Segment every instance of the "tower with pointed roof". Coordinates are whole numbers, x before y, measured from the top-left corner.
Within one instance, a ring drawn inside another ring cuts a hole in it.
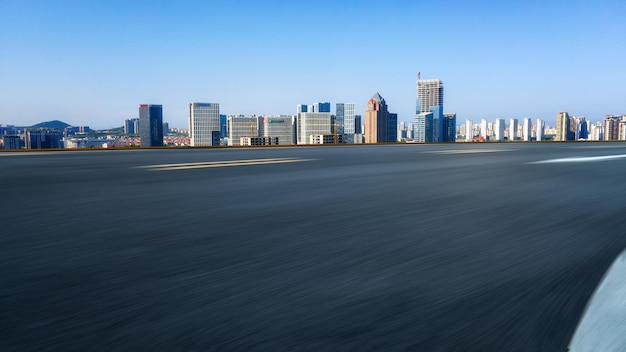
[[[396,142],[397,136],[397,114],[389,113],[386,102],[377,91],[368,102],[365,114],[365,143],[383,143]]]

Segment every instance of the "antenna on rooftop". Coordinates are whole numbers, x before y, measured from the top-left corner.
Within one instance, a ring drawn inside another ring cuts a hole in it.
[[[421,72],[418,72],[418,82],[421,78]]]

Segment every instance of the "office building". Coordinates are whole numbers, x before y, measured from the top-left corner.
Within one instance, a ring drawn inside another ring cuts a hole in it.
[[[227,115],[220,114],[220,139],[227,138],[228,134],[227,125]]]
[[[242,137],[259,137],[259,118],[256,116],[250,116],[236,115],[234,116],[227,116],[227,122],[229,135],[228,136],[228,146],[240,146]]]
[[[21,149],[23,145],[23,141],[19,135],[8,135],[8,134],[2,136],[3,142],[3,149],[6,150],[17,150]]]
[[[25,145],[26,149],[58,149],[63,148],[63,135],[60,131],[52,130],[40,130],[36,131],[26,131],[25,136]]]
[[[365,117],[365,143],[387,143],[396,142],[397,138],[397,114],[389,113],[387,105],[385,101],[378,92],[368,101]]]
[[[482,119],[481,121],[480,130],[480,136],[484,138],[484,140],[487,140],[489,136],[488,125],[487,127],[488,123],[486,119]]]
[[[152,147],[163,146],[163,122],[162,105],[144,104],[139,105],[139,115],[140,123],[139,121],[140,133],[140,145],[143,147]]]
[[[453,143],[456,142],[456,113],[444,113],[443,116],[443,138],[442,142],[446,143],[451,142]]]
[[[310,106],[304,105],[298,105],[297,108],[298,113],[296,119],[296,126],[297,136],[296,140],[297,144],[310,144],[310,135],[329,135],[333,134],[334,117],[330,114],[330,103],[316,103]],[[320,109],[325,110],[324,112],[315,111]]]
[[[525,141],[530,141],[531,139],[531,137],[532,123],[530,118],[526,117],[525,119],[524,117],[523,129],[522,134],[524,142]]]
[[[443,106],[444,102],[443,87],[443,83],[438,79],[421,80],[420,74],[418,74],[417,87],[417,105],[416,114],[429,112],[433,113],[433,141],[438,142],[444,142],[444,131]]]
[[[473,129],[473,121],[468,119],[466,119],[465,130],[465,140],[468,141],[473,141],[474,136]]]
[[[261,124],[262,136],[265,137],[277,138],[278,140],[277,144],[284,145],[291,145],[296,144],[296,118],[293,116],[281,115],[283,116],[263,117],[261,119]]]
[[[192,147],[209,146],[220,146],[220,134],[222,130],[220,123],[219,103],[204,103],[194,102],[189,104],[189,126],[190,144]]]
[[[134,135],[139,134],[139,119],[137,118],[133,118],[131,119],[126,119],[124,125],[124,134],[129,135]]]
[[[617,115],[606,115],[604,121],[604,140],[610,141],[614,141],[619,140],[620,135],[619,131],[620,125],[620,121],[622,120],[621,116]]]
[[[433,142],[433,115],[430,111],[426,113],[419,113],[415,115],[413,126],[413,141],[420,143],[429,143]]]
[[[517,136],[518,124],[518,120],[515,118],[511,118],[510,120],[509,131],[509,135],[508,139],[511,141],[512,141],[516,140]]]
[[[339,134],[343,134],[344,136],[345,143],[354,143],[354,134],[357,133],[355,109],[355,104],[351,103],[336,103],[336,108],[335,112],[336,120],[337,125]]]
[[[571,127],[570,115],[566,112],[558,112],[556,120],[556,132],[555,141],[563,141],[574,140],[575,135],[573,134],[573,130]]]
[[[537,141],[541,141],[545,139],[545,121],[541,119],[538,118],[537,120],[536,131],[536,139]]]
[[[505,120],[500,118],[495,120],[495,141],[502,141],[504,140],[505,126]]]

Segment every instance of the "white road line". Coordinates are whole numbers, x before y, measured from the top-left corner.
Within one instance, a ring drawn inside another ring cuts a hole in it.
[[[437,154],[464,154],[483,153],[487,153],[504,152],[511,151],[513,150],[491,149],[476,149],[472,150],[463,149],[459,150],[449,150],[427,151],[422,153]]]
[[[258,159],[254,160],[243,160],[218,163],[213,162],[209,163],[201,163],[179,164],[171,164],[167,167],[163,165],[159,165],[159,167],[147,168],[148,171],[170,171],[179,170],[198,169],[207,168],[230,167],[239,166],[258,165],[275,164],[286,163],[303,162],[315,160],[316,159]]]
[[[587,162],[604,161],[609,160],[613,160],[626,158],[626,154],[619,155],[596,156],[588,157],[575,157],[555,159],[551,159],[533,162],[528,164],[538,164],[561,163],[568,163]]]
[[[161,168],[176,167],[180,166],[182,167],[186,166],[209,165],[217,165],[239,163],[253,162],[266,161],[293,160],[295,159],[287,158],[271,158],[269,159],[253,159],[231,160],[214,161],[206,162],[192,162],[188,163],[168,164],[163,164],[140,166],[135,167],[138,168]]]

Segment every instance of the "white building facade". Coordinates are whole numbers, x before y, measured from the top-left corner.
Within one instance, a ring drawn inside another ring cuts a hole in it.
[[[208,146],[219,145],[220,120],[219,107],[219,103],[190,103],[189,123],[190,145],[193,146]]]

